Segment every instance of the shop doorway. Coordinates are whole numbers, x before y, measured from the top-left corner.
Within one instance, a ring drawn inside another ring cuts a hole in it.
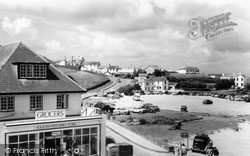
[[[60,144],[61,140],[60,142],[61,138],[59,137],[47,137],[49,138],[45,138],[45,147],[46,153],[45,151],[45,156],[60,156]]]

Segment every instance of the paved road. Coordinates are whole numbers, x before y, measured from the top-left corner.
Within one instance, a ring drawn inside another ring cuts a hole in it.
[[[106,123],[107,128],[106,129],[106,134],[107,136],[111,136],[115,139],[117,143],[128,143],[133,145],[134,151],[134,156],[173,156],[173,154],[171,153],[167,153],[167,150],[147,140],[124,128],[112,122],[107,120]]]

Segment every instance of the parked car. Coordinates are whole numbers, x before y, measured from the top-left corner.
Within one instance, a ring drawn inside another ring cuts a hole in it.
[[[207,145],[211,142],[211,140],[208,135],[204,134],[199,134],[195,136],[193,142],[193,147],[191,148],[192,152],[197,152],[206,153],[206,149]]]
[[[146,106],[142,108],[145,108],[147,112],[151,113],[155,113],[160,111],[159,107],[157,106]]]
[[[111,143],[116,143],[114,138],[110,136],[106,136],[106,146]]]
[[[124,115],[130,115],[130,111],[125,108],[116,108],[113,112],[114,114],[121,115],[119,114]]]
[[[118,143],[115,145],[118,145],[119,149],[119,156],[133,156],[133,145],[126,143]]]
[[[151,103],[145,103],[140,106],[143,108],[147,106],[153,106],[153,104]]]
[[[135,107],[131,109],[130,108],[130,112],[135,113],[146,113],[147,112],[145,108],[137,107]]]
[[[187,107],[186,105],[182,105],[180,111],[183,112],[188,112]]]
[[[205,99],[202,103],[206,105],[209,104],[213,104],[213,101],[208,99]]]

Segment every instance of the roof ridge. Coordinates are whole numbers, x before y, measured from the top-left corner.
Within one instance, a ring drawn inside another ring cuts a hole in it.
[[[20,42],[13,43],[8,45],[4,45],[4,46],[8,46],[13,45],[18,43],[18,46],[12,51],[10,55],[6,60],[4,64],[0,66],[0,71],[1,71],[9,60],[15,52],[20,46],[22,44],[21,40]]]

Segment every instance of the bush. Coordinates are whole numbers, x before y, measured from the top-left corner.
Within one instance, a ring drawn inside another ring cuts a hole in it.
[[[131,85],[128,84],[128,85],[123,86],[118,89],[117,91],[120,93],[124,93],[126,95],[134,95],[134,91],[136,90],[140,90],[141,92],[141,88],[139,84]]]
[[[143,118],[141,118],[138,120],[140,125],[144,125],[149,123]]]
[[[226,89],[230,89],[234,84],[234,80],[233,79],[227,80],[229,79],[220,79],[222,80],[218,80],[215,85],[215,88],[218,90]]]

